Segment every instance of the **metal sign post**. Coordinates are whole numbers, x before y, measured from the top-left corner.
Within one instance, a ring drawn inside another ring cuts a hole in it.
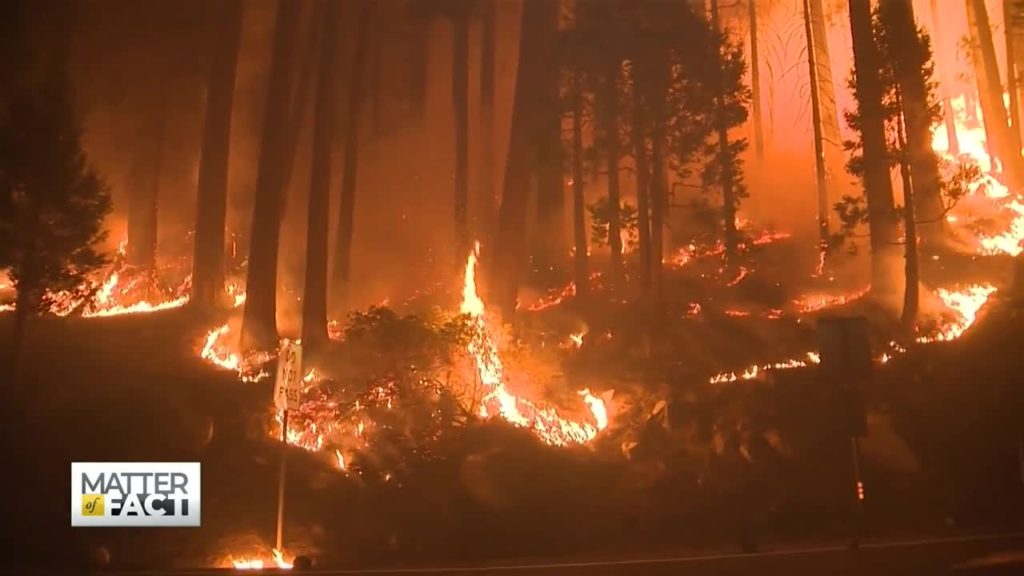
[[[276,550],[281,552],[283,543],[283,525],[286,469],[288,452],[287,448],[288,414],[290,409],[298,409],[301,389],[301,376],[302,352],[300,343],[286,340],[283,344],[279,353],[274,392],[274,406],[282,412],[281,427],[282,454],[280,462],[276,535]]]

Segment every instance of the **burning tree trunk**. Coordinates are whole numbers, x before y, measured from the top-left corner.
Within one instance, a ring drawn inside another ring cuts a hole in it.
[[[748,12],[750,43],[751,86],[752,92],[752,119],[756,157],[761,160],[764,152],[760,81],[760,67],[757,36],[758,30],[757,7],[756,0],[748,0]]]
[[[849,0],[849,6],[855,70],[855,87],[854,91],[859,117],[863,150],[863,180],[868,207],[868,218],[872,256],[871,290],[875,295],[887,295],[893,293],[893,285],[890,273],[895,262],[894,248],[897,236],[896,223],[893,217],[894,207],[892,186],[889,173],[888,152],[885,134],[885,113],[882,103],[882,86],[877,74],[881,64],[874,40],[870,0]]]
[[[572,78],[572,107],[573,185],[573,223],[575,252],[574,256],[576,296],[579,301],[586,301],[589,291],[588,250],[585,212],[586,208],[583,183],[583,141],[582,134],[583,112],[583,99],[580,72],[574,70]]]
[[[811,0],[803,0],[803,12],[811,104],[814,145],[815,166],[819,219],[819,227],[821,250],[825,251],[829,241],[829,214],[830,208],[827,184],[822,125],[821,103],[819,94],[818,75],[816,59],[816,45],[813,30],[810,4]]]
[[[722,58],[721,49],[717,49],[716,52],[720,60],[715,99],[715,124],[718,140],[719,183],[722,191],[724,228],[725,257],[729,266],[735,265],[738,251],[739,237],[736,225],[736,213],[738,202],[735,192],[732,156],[728,134],[728,120],[726,116],[725,88],[721,62]],[[711,16],[712,26],[716,37],[721,37],[722,33],[719,15],[718,0],[711,0]]]
[[[1006,110],[1003,104],[1001,83],[987,11],[983,0],[966,0],[967,5],[971,50],[977,80],[984,123],[991,153],[998,158],[1006,175],[1014,187],[1024,185],[1024,175],[1021,164],[1020,145],[1013,136],[1008,125]]]
[[[357,33],[347,100],[348,108],[345,120],[343,177],[338,216],[331,289],[337,300],[336,309],[344,309],[347,305],[347,295],[351,264],[351,247],[353,235],[354,211],[358,164],[360,116],[362,108],[365,77],[369,44],[369,27],[373,6],[371,2],[365,0],[360,4],[357,28]]]
[[[243,320],[241,347],[245,351],[275,349],[277,342],[276,317],[276,293],[281,201],[284,188],[287,125],[289,112],[291,67],[301,6],[296,2],[279,1],[263,127],[256,193],[254,199],[247,281],[247,297]]]
[[[924,71],[931,59],[926,41],[919,36],[910,0],[887,1],[881,5],[882,22],[891,45],[890,49],[899,89],[907,147],[907,158],[913,178],[913,196],[916,203],[912,210],[927,224],[928,236],[933,244],[938,241],[943,232],[944,207],[941,196],[938,158],[933,149],[931,129],[932,117],[928,91]]]
[[[554,34],[540,33],[551,20],[544,12],[553,8],[557,9],[557,4],[546,0],[524,0],[516,82],[513,103],[511,127],[496,241],[493,260],[493,290],[497,304],[506,315],[510,316],[515,310],[518,287],[526,258],[526,221],[532,160],[532,146],[536,139],[536,95],[541,86],[546,57],[554,47],[547,44]]]
[[[551,269],[563,258],[568,248],[565,224],[565,191],[563,185],[563,168],[561,122],[561,59],[557,40],[559,11],[557,2],[549,2],[545,14],[546,21],[543,30],[536,32],[550,35],[552,39],[544,41],[551,49],[540,79],[541,85],[539,93],[540,118],[537,133],[536,156],[538,227],[539,231],[537,261],[540,269]]]
[[[469,166],[468,132],[469,126],[468,93],[469,67],[469,13],[465,10],[459,10],[452,19],[454,29],[452,83],[452,100],[454,115],[455,165],[455,194],[454,209],[456,248],[454,256],[456,268],[461,266],[470,247],[468,212],[469,194],[468,172]]]
[[[651,237],[649,199],[649,191],[650,169],[648,165],[648,156],[645,119],[644,118],[638,70],[635,60],[632,67],[633,117],[632,137],[633,141],[636,173],[636,185],[639,237],[639,253],[641,265],[641,275],[643,288],[646,293],[651,288]]]
[[[329,217],[332,145],[335,137],[337,97],[336,81],[342,2],[328,2],[325,10],[317,79],[311,184],[308,202],[308,217],[306,247],[306,261],[303,303],[302,340],[313,353],[323,350],[328,338],[327,329],[327,281]]]
[[[225,295],[224,288],[225,226],[231,121],[235,75],[242,29],[243,5],[241,0],[227,0],[216,3],[211,36],[213,43],[212,58],[208,73],[206,107],[202,150],[200,159],[194,246],[194,262],[190,302],[201,310],[210,310],[221,306]]]
[[[496,8],[494,2],[484,2],[483,7],[482,51],[481,58],[480,79],[481,165],[481,183],[480,193],[482,208],[478,212],[483,224],[478,227],[478,234],[493,229],[496,206],[494,175],[495,115],[494,111],[495,89],[496,31]]]
[[[948,80],[945,71],[945,66],[940,62],[941,58],[936,58],[936,66],[939,77],[939,88],[942,101],[943,116],[950,153],[957,157],[960,153],[955,121],[955,114],[951,102]],[[930,9],[933,25],[932,34],[933,46],[943,46],[943,36],[941,30],[941,20],[937,0],[931,0]]]
[[[133,188],[130,199],[127,237],[128,235],[127,260],[130,265],[151,271],[155,268],[158,227],[158,205],[167,109],[166,98],[161,94],[157,96],[159,103],[156,118],[146,120],[141,132],[141,140],[133,169]]]
[[[619,174],[619,127],[618,122],[619,108],[618,103],[620,63],[617,56],[607,55],[608,60],[605,64],[605,76],[599,97],[599,107],[606,140],[605,147],[605,157],[608,175],[608,238],[611,254],[610,277],[617,282],[623,275],[623,250],[621,234],[620,210],[621,204]]]

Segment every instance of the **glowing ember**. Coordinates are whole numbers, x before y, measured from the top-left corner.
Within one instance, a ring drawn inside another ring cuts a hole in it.
[[[570,421],[559,416],[554,408],[537,405],[526,399],[515,396],[505,386],[502,362],[485,321],[485,305],[477,293],[475,276],[479,247],[478,242],[467,260],[462,293],[461,313],[470,316],[473,321],[473,334],[468,346],[468,352],[475,362],[480,381],[488,390],[481,402],[479,413],[484,418],[499,416],[516,426],[529,428],[542,440],[550,445],[562,446],[575,443],[586,443],[595,438],[598,432],[607,426],[607,414],[603,401],[590,395],[588,390],[582,395],[597,424]]]
[[[809,313],[819,311],[824,309],[843,305],[858,299],[866,295],[869,291],[871,287],[866,287],[859,291],[848,294],[835,295],[825,294],[815,294],[803,296],[795,301],[794,299],[794,304],[800,313]]]
[[[803,359],[796,358],[774,363],[761,365],[752,365],[739,372],[726,372],[715,375],[709,379],[709,383],[713,384],[733,382],[740,380],[751,380],[756,378],[761,374],[767,371],[776,370],[782,370],[805,367],[820,363],[820,357],[818,353],[812,352],[808,352]]]

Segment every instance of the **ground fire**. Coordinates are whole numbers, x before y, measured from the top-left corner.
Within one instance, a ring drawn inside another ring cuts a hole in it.
[[[1024,299],[1023,3],[1009,0],[813,0],[670,2],[655,0],[169,0],[48,3],[12,0],[0,8],[0,42],[13,65],[0,70],[0,356],[5,462],[33,482],[0,512],[23,528],[0,545],[15,569],[166,570],[306,571],[311,567],[383,573],[537,569],[588,572],[610,564],[631,575],[654,558],[687,558],[708,573],[764,572],[769,557],[754,554],[734,563],[723,547],[770,554],[781,573],[831,573],[872,565],[889,574],[943,573],[994,549],[1024,549],[1018,528],[1024,516],[1020,306]],[[70,533],[65,500],[66,465],[157,462],[202,463],[202,521],[194,531],[80,530],[105,515],[102,494],[72,493]]]

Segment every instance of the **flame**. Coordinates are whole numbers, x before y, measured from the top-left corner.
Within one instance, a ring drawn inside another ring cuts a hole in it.
[[[948,308],[953,311],[957,319],[941,328],[937,334],[919,337],[918,342],[950,341],[958,338],[973,325],[980,309],[997,289],[990,284],[970,286],[961,290],[938,289],[936,293]]]
[[[339,468],[339,469],[343,471],[347,471],[346,461],[342,453],[339,449],[335,449],[335,454]]]
[[[274,548],[271,553],[271,557],[268,562],[261,558],[248,558],[236,560],[229,558],[231,567],[237,570],[262,570],[265,566],[274,565],[276,568],[289,570],[293,568],[293,564],[286,561],[282,552]]]
[[[807,352],[803,358],[794,358],[778,362],[760,365],[752,365],[739,372],[725,372],[714,375],[709,380],[709,384],[715,384],[733,382],[740,380],[751,380],[756,378],[762,373],[773,370],[782,370],[805,367],[820,363],[820,354],[813,352]]]
[[[555,408],[536,405],[527,399],[516,396],[505,387],[503,365],[485,320],[486,307],[476,290],[476,269],[479,252],[479,242],[468,257],[465,271],[460,312],[473,320],[473,334],[467,347],[469,354],[474,360],[480,381],[488,391],[482,399],[479,411],[480,417],[487,418],[499,416],[514,425],[530,429],[545,443],[558,446],[586,443],[594,439],[600,431],[607,427],[607,413],[603,401],[590,395],[589,391],[581,394],[596,424],[568,420],[559,416]]]
[[[803,296],[793,302],[797,309],[801,313],[809,313],[819,311],[823,309],[843,305],[858,299],[866,295],[869,291],[871,287],[865,287],[864,289],[847,294],[813,294]]]

